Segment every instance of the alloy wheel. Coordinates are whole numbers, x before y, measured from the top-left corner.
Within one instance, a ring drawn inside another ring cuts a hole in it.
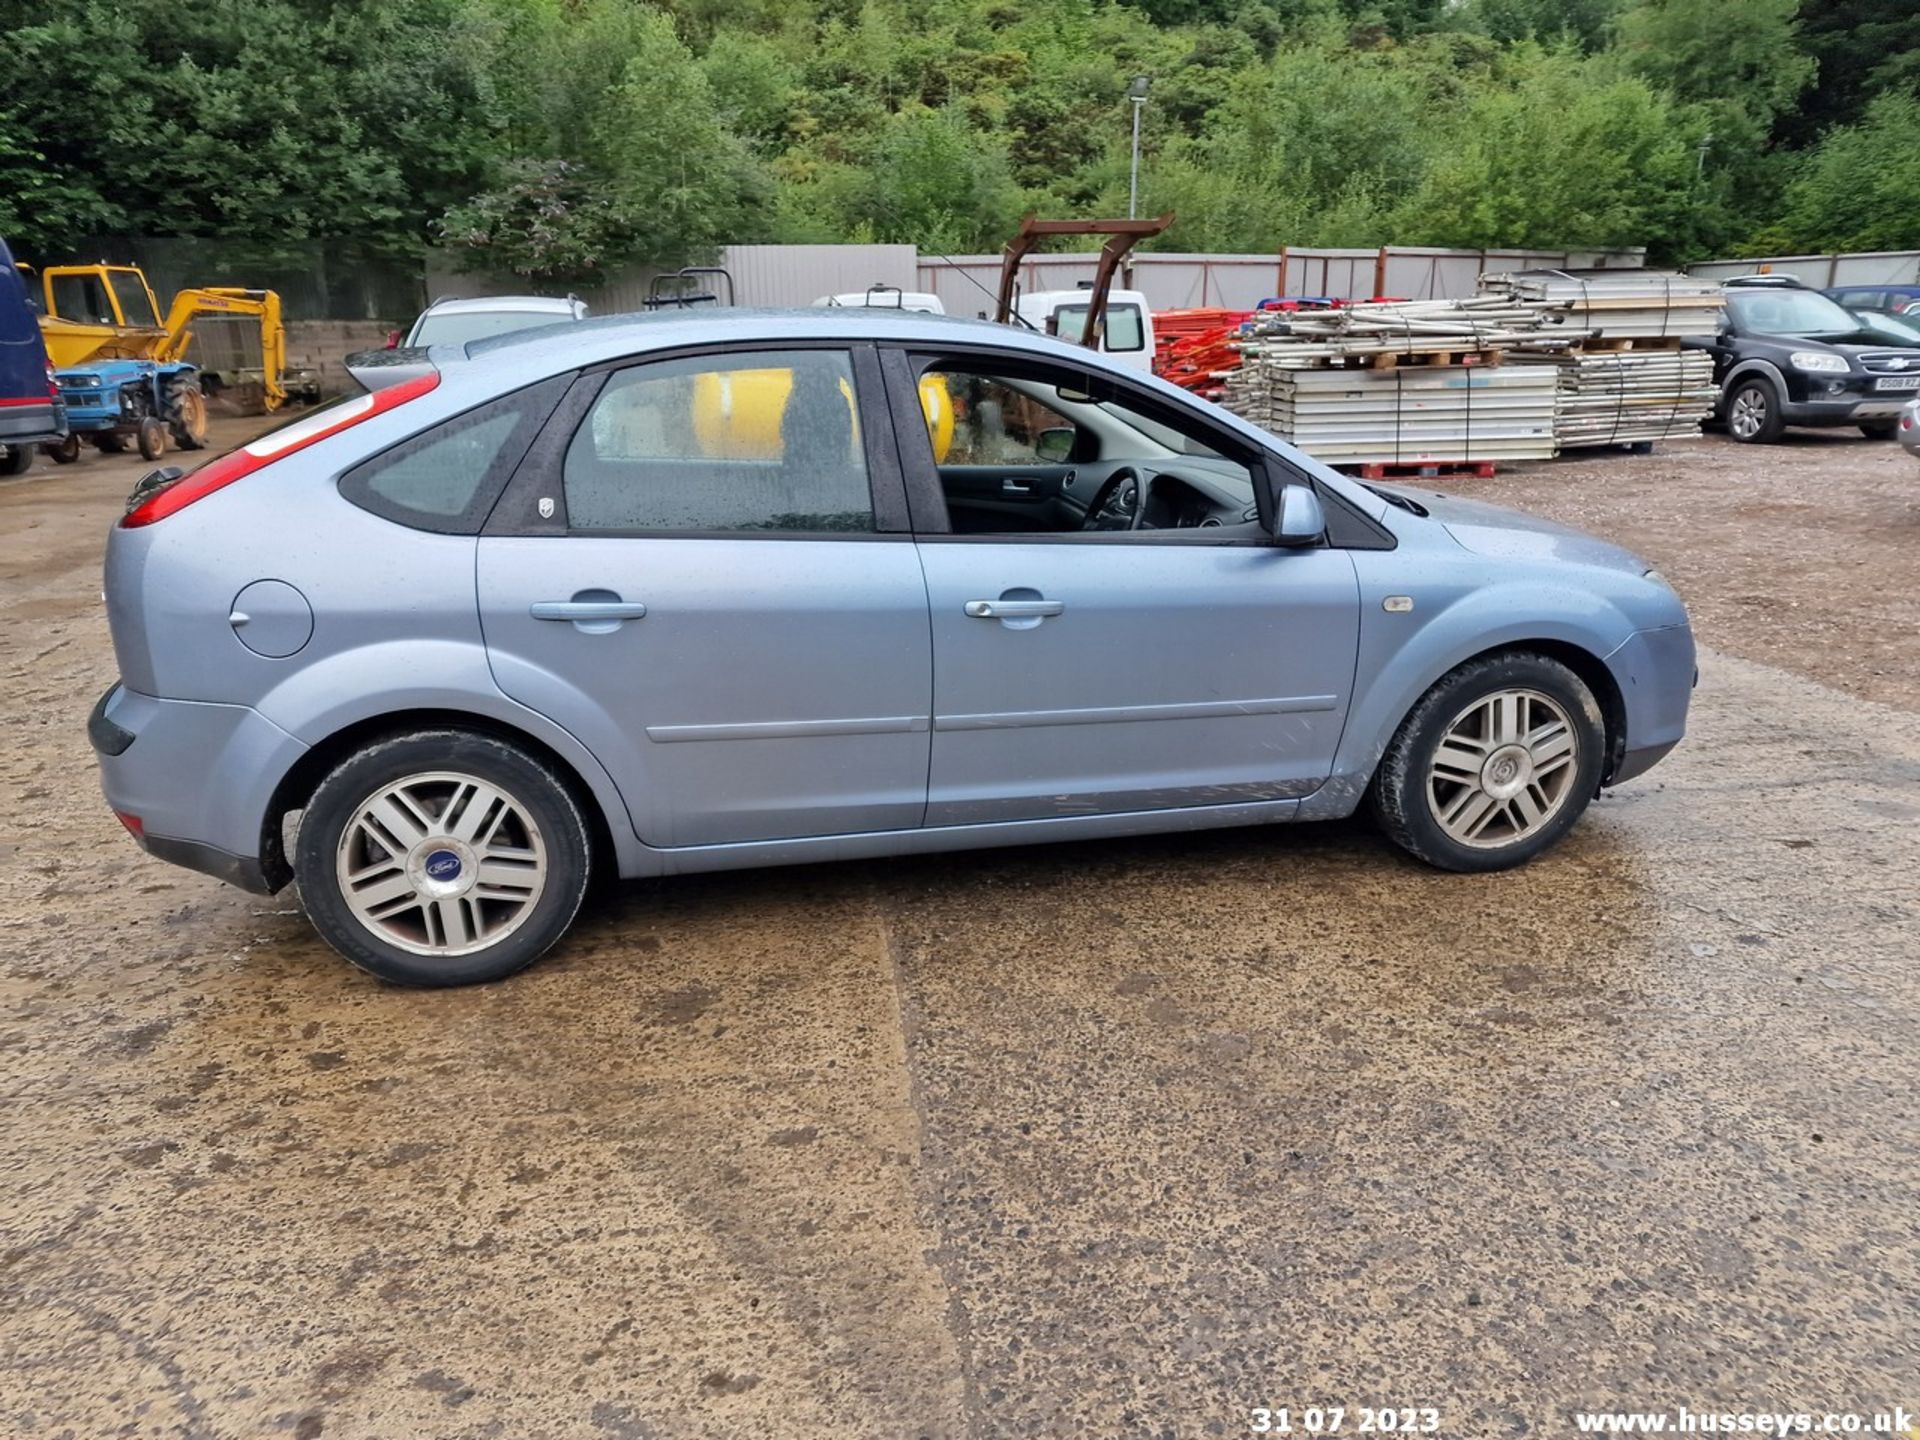
[[[342,898],[355,918],[378,938],[414,954],[454,958],[488,948],[514,932],[531,916],[548,883],[546,842],[526,806],[500,787],[459,772],[439,771],[413,775],[379,788],[358,807],[340,837],[335,872]]]
[[[1768,408],[1766,396],[1758,387],[1751,386],[1741,390],[1734,398],[1728,420],[1729,427],[1736,437],[1745,440],[1758,435],[1767,422]]]
[[[1534,689],[1504,689],[1482,697],[1458,714],[1444,732],[1428,768],[1427,799],[1436,822],[1455,841],[1474,848],[1492,849],[1522,841],[1549,823],[1566,805],[1579,769],[1579,737],[1561,703]]]

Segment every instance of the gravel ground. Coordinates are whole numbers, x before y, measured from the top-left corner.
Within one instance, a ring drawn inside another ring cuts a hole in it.
[[[1460,493],[1533,511],[1612,538],[1648,557],[1683,593],[1701,637],[1730,653],[1803,674],[1853,695],[1920,710],[1920,489],[1920,460],[1890,441],[1870,441],[1851,431],[1790,431],[1778,446],[1741,446],[1722,436],[1661,444],[1650,457],[1611,453],[1516,467],[1492,480],[1448,481]]]
[[[99,604],[99,543],[141,465],[97,456],[0,485],[0,1161],[0,1435],[185,1440],[735,1440],[1247,1435],[1255,1407],[1360,1406],[1433,1407],[1441,1440],[1572,1434],[1574,1408],[1871,1411],[1920,1401],[1920,741],[1909,558],[1917,467],[1892,446],[1814,437],[1763,451],[1703,440],[1658,454],[1549,465],[1461,488],[1564,516],[1649,553],[1691,599],[1705,645],[1690,737],[1667,763],[1603,800],[1560,848],[1519,873],[1466,879],[1412,866],[1362,824],[1232,832],[643,882],[599,901],[551,958],[509,984],[441,994],[384,989],[320,946],[291,896],[253,897],[142,857],[100,804],[82,720],[114,671]]]

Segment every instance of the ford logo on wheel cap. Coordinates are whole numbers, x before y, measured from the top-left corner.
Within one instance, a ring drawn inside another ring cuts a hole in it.
[[[428,856],[424,868],[426,876],[435,881],[449,881],[457,878],[461,874],[462,864],[460,857],[450,850],[438,850]]]

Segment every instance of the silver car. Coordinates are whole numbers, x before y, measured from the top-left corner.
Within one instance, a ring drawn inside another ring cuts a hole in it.
[[[1902,447],[1912,454],[1920,457],[1920,397],[1905,404],[1899,416],[1895,433]]]
[[[1681,740],[1696,666],[1682,601],[1635,555],[1567,529],[1462,499],[1358,484],[1181,390],[1047,337],[993,325],[862,308],[619,317],[433,352],[428,374],[314,414],[186,475],[158,471],[137,488],[107,548],[105,594],[120,676],[89,722],[108,802],[149,853],[262,892],[296,881],[311,921],[346,958],[391,981],[435,985],[495,979],[532,962],[567,930],[594,869],[630,876],[1340,817],[1365,804],[1401,848],[1448,870],[1491,871],[1529,860],[1567,833],[1598,788],[1638,776]]]
[[[343,362],[350,374],[369,391],[418,378],[433,368],[425,356],[431,346],[463,347],[478,340],[586,319],[589,306],[573,295],[562,298],[535,296],[498,296],[478,298],[441,298],[424,309],[404,336],[397,330],[390,334],[386,348],[349,354]]]

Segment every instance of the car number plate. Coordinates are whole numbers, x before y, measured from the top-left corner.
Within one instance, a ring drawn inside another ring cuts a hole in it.
[[[1879,391],[1911,391],[1920,390],[1920,374],[1908,376],[1887,377],[1876,378],[1875,389]]]

